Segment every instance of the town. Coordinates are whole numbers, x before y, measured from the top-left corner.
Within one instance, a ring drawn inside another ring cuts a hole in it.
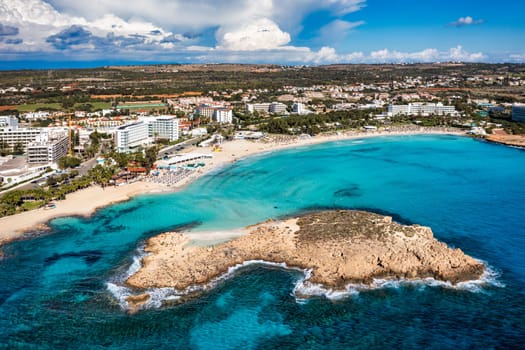
[[[92,70],[52,70],[32,72],[18,71],[0,72],[0,173],[2,197],[0,215],[4,216],[45,206],[95,182],[103,186],[124,184],[143,176],[171,185],[179,182],[201,166],[216,152],[221,152],[221,143],[236,139],[265,140],[276,134],[282,137],[307,137],[350,130],[370,132],[407,126],[457,128],[477,137],[508,144],[525,145],[520,135],[525,133],[525,65],[447,64],[320,66],[322,67],[255,65],[178,65],[108,67]]]

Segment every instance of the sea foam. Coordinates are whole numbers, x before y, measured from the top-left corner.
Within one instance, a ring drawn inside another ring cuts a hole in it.
[[[440,281],[433,278],[411,279],[373,279],[372,284],[354,283],[347,284],[343,290],[335,290],[320,284],[311,283],[309,279],[311,276],[311,270],[304,270],[304,278],[299,279],[293,289],[293,293],[298,303],[303,303],[307,301],[308,297],[317,296],[322,296],[333,301],[357,295],[361,292],[371,290],[391,288],[400,288],[408,286],[419,286],[422,290],[426,287],[438,287],[450,289],[461,290],[476,293],[486,292],[488,287],[504,288],[506,286],[498,280],[501,274],[484,262],[480,260],[485,266],[485,271],[479,279],[461,282],[456,284],[446,281]]]
[[[484,273],[479,279],[453,284],[447,281],[440,281],[433,278],[411,279],[373,279],[371,284],[357,283],[347,284],[344,289],[333,289],[320,284],[309,282],[312,274],[312,269],[302,269],[295,267],[291,267],[284,263],[269,262],[261,260],[250,260],[228,268],[227,272],[203,284],[197,284],[189,286],[183,290],[178,290],[174,288],[152,288],[141,291],[137,294],[130,288],[124,285],[126,280],[140,269],[142,258],[147,255],[141,247],[133,258],[133,262],[124,274],[107,283],[107,288],[116,299],[123,310],[129,310],[130,308],[126,300],[129,296],[146,293],[150,295],[150,299],[140,307],[141,309],[160,308],[165,301],[179,301],[185,296],[212,289],[220,283],[235,276],[238,271],[248,266],[255,265],[261,265],[302,272],[303,276],[299,278],[295,284],[291,293],[294,297],[297,303],[306,303],[310,297],[320,296],[335,301],[358,295],[363,291],[391,288],[400,288],[408,286],[425,288],[430,287],[438,287],[466,291],[475,293],[484,292],[488,286],[504,288],[504,284],[498,281],[499,273],[485,262],[479,261],[485,265]]]

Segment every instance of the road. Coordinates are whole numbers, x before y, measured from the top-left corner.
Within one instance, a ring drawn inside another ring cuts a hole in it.
[[[203,138],[204,137],[196,137],[182,142],[175,145],[166,147],[160,150],[158,156],[162,157],[166,154],[170,155],[182,150],[188,147],[189,146],[193,146],[199,143]]]

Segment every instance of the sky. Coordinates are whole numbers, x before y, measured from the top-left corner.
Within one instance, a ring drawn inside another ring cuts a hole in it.
[[[454,61],[473,62],[525,62],[525,1],[519,0],[235,0],[0,0],[0,69],[89,67],[118,64],[151,63],[270,63],[286,65],[315,65],[339,63],[398,63]]]

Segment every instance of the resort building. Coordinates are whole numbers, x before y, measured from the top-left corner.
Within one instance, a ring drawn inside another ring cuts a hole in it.
[[[46,170],[49,166],[49,164],[41,164],[29,166],[25,159],[21,157],[12,157],[5,162],[1,162],[0,167],[0,186],[10,186],[36,178],[40,177]],[[53,165],[50,166],[53,168]]]
[[[303,103],[295,102],[292,107],[292,112],[300,115],[309,114],[310,112]]]
[[[270,103],[264,103],[246,104],[246,111],[250,113],[254,113],[255,112],[267,114],[267,113],[271,113],[282,114],[287,112],[287,105],[284,104],[279,102],[272,102]]]
[[[10,128],[14,129],[18,128],[18,119],[14,116],[0,116],[0,128]]]
[[[269,112],[271,113],[282,114],[287,112],[287,107],[285,104],[278,102],[272,102],[269,107]]]
[[[212,121],[219,123],[232,123],[233,119],[233,114],[232,109],[227,107],[223,105],[216,105],[202,104],[196,109],[196,113],[200,116],[210,119]]]
[[[170,141],[176,141],[179,137],[179,120],[173,116],[161,116],[157,117],[151,117],[141,118],[148,126],[148,137],[155,139],[166,139]]]
[[[25,149],[29,143],[34,141],[40,136],[45,133],[44,129],[40,128],[19,128],[16,126],[7,126],[3,127],[0,127],[0,141],[1,147],[7,147],[12,149],[18,144],[22,145]]]
[[[250,113],[258,112],[259,113],[268,113],[270,107],[270,103],[255,103],[253,104],[246,104],[246,111]]]
[[[525,104],[513,104],[512,109],[512,120],[514,121],[525,122]]]
[[[213,116],[214,113],[217,108],[210,105],[204,104],[202,104],[196,109],[196,113],[200,116],[212,120]]]
[[[134,151],[140,146],[150,143],[149,132],[149,127],[147,123],[142,120],[133,123],[124,125],[117,128],[115,134],[115,144],[118,152],[125,153],[129,153]]]
[[[213,114],[212,119],[214,122],[221,123],[232,123],[233,119],[233,113],[231,109],[228,109],[224,108],[222,109],[216,109]]]
[[[434,115],[457,115],[458,113],[453,106],[448,106],[441,103],[411,103],[407,105],[389,105],[388,110],[388,116],[407,115],[419,115],[423,116]]]
[[[69,143],[67,134],[59,133],[53,133],[51,134],[44,134],[35,141],[28,144],[27,149],[27,162],[31,164],[40,163],[44,164],[49,163],[57,163],[62,158],[67,155],[69,148]]]

